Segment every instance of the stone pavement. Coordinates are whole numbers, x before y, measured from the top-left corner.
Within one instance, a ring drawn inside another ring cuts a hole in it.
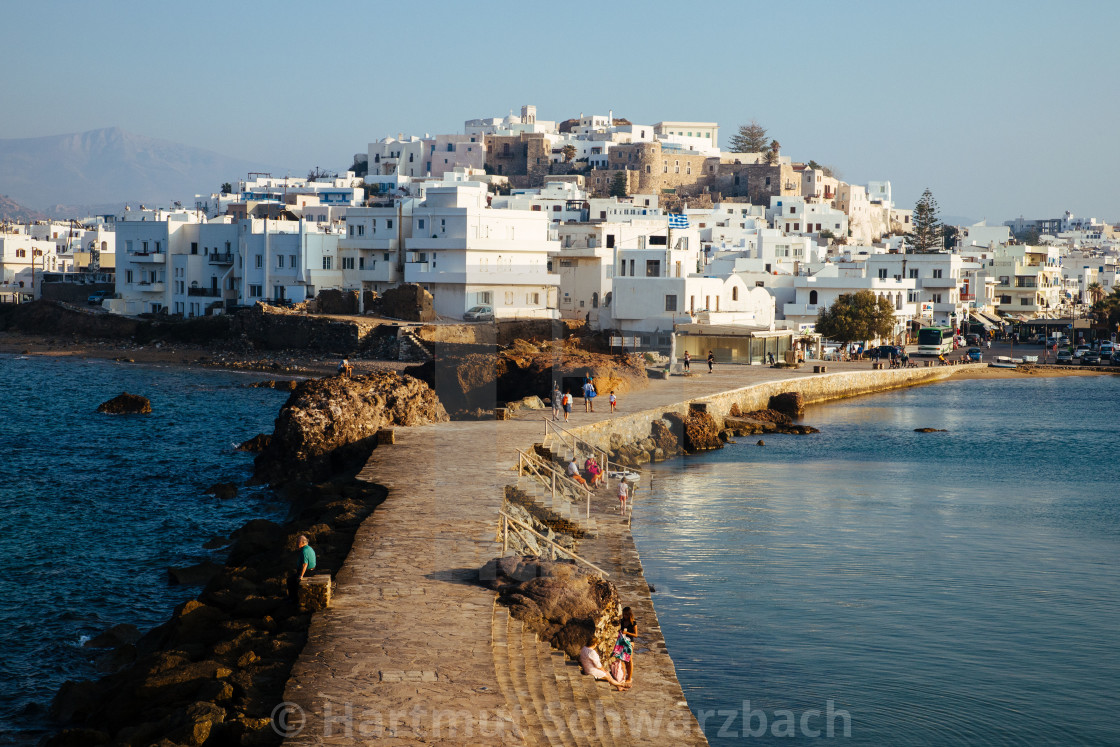
[[[629,531],[617,518],[617,501],[604,490],[597,494],[593,511],[603,519],[597,538],[581,542],[580,553],[606,570],[635,611],[641,629],[633,690],[622,694],[571,675],[563,662],[543,652],[516,620],[504,620],[492,592],[476,584],[478,568],[502,551],[496,528],[505,485],[516,481],[517,448],[527,449],[544,438],[543,413],[537,410],[512,421],[455,422],[396,430],[396,445],[378,447],[359,477],[388,487],[388,497],[360,527],[347,560],[338,574],[332,607],[314,616],[307,644],[286,685],[288,744],[348,745],[376,740],[397,744],[706,744],[684,700],[661,635]],[[755,366],[723,366],[689,376],[650,381],[648,389],[619,396],[619,412],[653,409],[757,383],[813,375],[811,365],[798,371]],[[588,425],[610,417],[605,391],[594,413],[584,413],[579,399],[567,428]],[[870,363],[828,364],[830,372],[870,369]],[[563,728],[556,719],[576,719]]]

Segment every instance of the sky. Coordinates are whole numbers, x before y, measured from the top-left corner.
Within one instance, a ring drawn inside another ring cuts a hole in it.
[[[535,103],[539,119],[562,120],[584,113],[613,114],[647,125],[663,120],[717,121],[723,147],[739,126],[755,118],[796,162],[812,160],[834,167],[845,181],[891,180],[896,206],[910,207],[928,186],[944,216],[1000,223],[1013,217],[1058,217],[1064,212],[1120,221],[1120,89],[1120,56],[1116,51],[1120,4],[1111,0],[926,2],[655,2],[357,2],[193,2],[188,4],[38,0],[0,3],[0,25],[7,29],[0,47],[0,138],[36,137],[114,126],[303,174],[313,166],[343,171],[370,142],[391,135],[460,133],[466,119],[504,115]]]

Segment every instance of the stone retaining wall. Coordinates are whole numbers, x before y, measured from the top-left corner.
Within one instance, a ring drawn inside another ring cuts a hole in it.
[[[950,377],[953,371],[945,366],[934,369],[898,369],[882,371],[857,371],[807,376],[753,385],[710,396],[683,401],[675,405],[618,416],[593,424],[569,429],[583,440],[599,448],[611,449],[611,435],[616,433],[615,443],[637,443],[650,436],[651,423],[662,418],[666,412],[686,413],[691,402],[707,402],[709,412],[720,422],[729,414],[732,404],[737,403],[744,412],[767,408],[770,396],[784,392],[800,392],[808,404],[940,381]]]

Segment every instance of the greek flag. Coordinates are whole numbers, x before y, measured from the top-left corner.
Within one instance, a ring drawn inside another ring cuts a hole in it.
[[[687,215],[683,214],[668,214],[668,228],[679,228],[681,229],[689,227],[689,221]]]

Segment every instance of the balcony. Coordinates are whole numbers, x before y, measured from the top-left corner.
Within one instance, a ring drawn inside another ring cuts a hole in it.
[[[221,290],[216,288],[200,288],[192,287],[187,289],[187,295],[193,297],[214,297],[216,298],[221,296]]]
[[[166,254],[162,252],[129,252],[130,261],[134,263],[164,263],[166,258]]]
[[[943,277],[939,278],[933,277],[921,278],[921,284],[923,288],[951,288],[956,287],[959,281],[958,279],[951,277]]]
[[[165,289],[165,282],[141,281],[136,283],[137,288],[140,292],[151,293],[157,292],[162,293]]]
[[[963,291],[960,295],[960,301],[976,301],[976,294],[972,293],[963,293]]]
[[[234,261],[235,255],[231,252],[224,253],[216,253],[210,254],[208,260],[210,264],[221,265],[231,265]]]

